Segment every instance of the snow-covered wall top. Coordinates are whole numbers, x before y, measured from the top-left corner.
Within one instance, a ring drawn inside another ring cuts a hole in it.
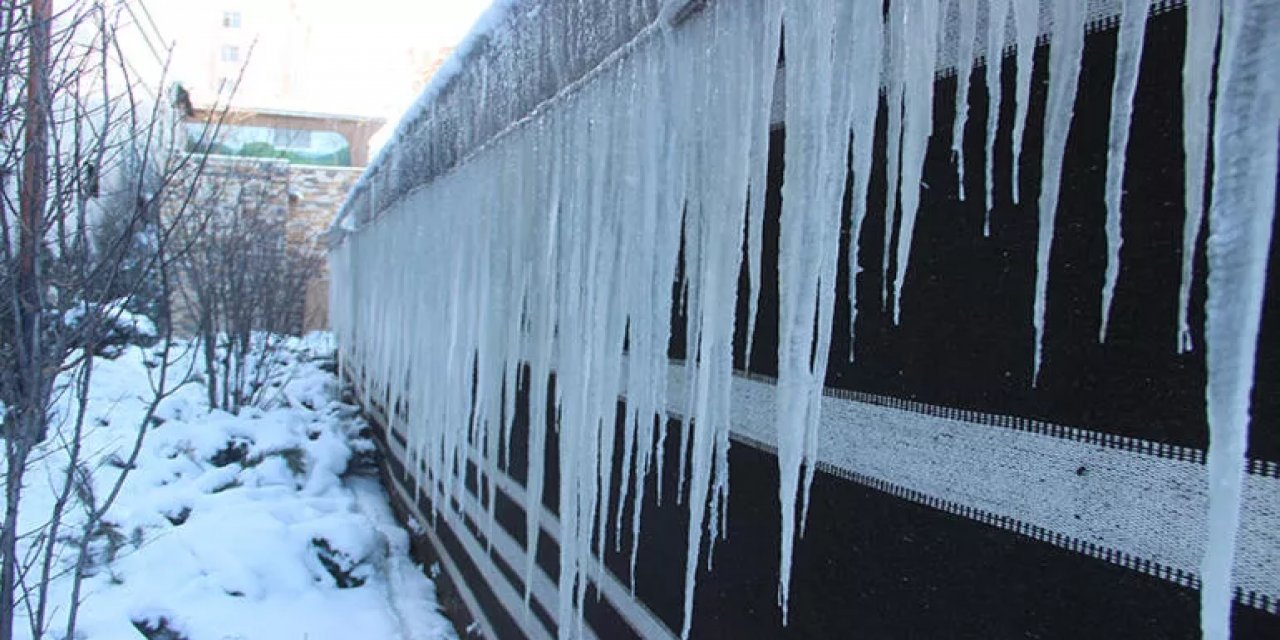
[[[620,4],[611,0],[558,1],[554,0],[495,0],[401,119],[393,135],[352,190],[334,225],[336,229],[351,229],[375,217],[409,190],[427,183],[522,122],[560,95],[587,81],[596,71],[658,28],[700,19],[707,0],[640,0]],[[975,2],[947,3],[940,26],[936,67],[937,73],[955,73],[961,58],[970,59],[969,68],[986,57],[990,15]],[[1020,37],[1047,38],[1054,20],[1049,0],[1023,0],[1021,4],[1037,5],[1034,23],[1006,20],[1000,49],[1014,49]],[[1125,0],[1085,0],[1085,25],[1090,30],[1116,24]],[[1184,5],[1186,0],[1143,0],[1155,13]],[[961,31],[977,35],[970,46],[961,47]]]
[[[369,219],[408,191],[445,172],[507,129],[528,116],[562,90],[587,77],[601,62],[653,25],[663,11],[660,0],[619,3],[608,0],[586,0],[571,2],[536,0],[496,0],[398,123],[396,132],[368,168],[364,177],[354,188],[339,219],[342,226]]]

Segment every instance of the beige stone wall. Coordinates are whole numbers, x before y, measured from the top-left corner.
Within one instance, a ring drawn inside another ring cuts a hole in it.
[[[350,189],[362,173],[362,169],[358,168],[291,165],[289,169],[290,218],[289,238],[291,242],[305,241],[325,233]]]
[[[292,165],[285,160],[214,156],[209,155],[190,206],[205,208],[232,207],[242,193],[253,193],[258,205],[280,217],[280,227],[287,242],[294,246],[311,247],[321,255],[327,250],[324,235],[350,189],[363,171],[359,168]],[[326,268],[322,267],[306,286],[304,309],[300,309],[303,332],[328,328],[328,289]],[[190,333],[195,329],[193,308],[180,283],[172,301],[175,329],[181,333]],[[171,187],[164,206],[171,213],[176,211],[190,184],[190,179],[176,181]],[[216,214],[211,222],[217,224]]]
[[[166,197],[162,199],[162,215],[174,216],[185,203],[187,220],[194,220],[210,214],[208,225],[219,224],[222,213],[236,206],[243,200],[247,206],[253,206],[279,220],[284,229],[290,212],[289,184],[290,180],[288,161],[276,159],[258,159],[211,155],[207,157],[193,191],[192,178],[197,167],[193,166],[170,185]],[[176,274],[177,280],[171,300],[173,327],[178,335],[192,335],[196,330],[197,319],[194,302],[189,294],[190,284],[183,281],[183,274]]]
[[[321,253],[327,249],[324,236],[351,188],[362,173],[362,169],[357,168],[292,165],[290,169],[290,191],[289,242],[314,244]],[[303,332],[328,329],[328,285],[327,262],[326,266],[307,286],[303,325]]]

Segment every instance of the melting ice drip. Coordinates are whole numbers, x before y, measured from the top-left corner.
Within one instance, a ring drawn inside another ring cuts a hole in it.
[[[448,172],[397,201],[377,221],[348,236],[332,253],[332,325],[362,390],[405,421],[416,484],[430,495],[437,516],[452,520],[467,463],[507,465],[518,388],[529,394],[526,586],[533,583],[548,424],[558,430],[560,579],[557,609],[560,638],[580,633],[583,599],[610,538],[620,548],[628,506],[632,539],[640,536],[646,476],[664,465],[667,358],[673,304],[685,305],[689,395],[680,432],[680,495],[690,508],[683,636],[689,635],[698,559],[725,532],[735,299],[744,231],[749,286],[748,333],[753,332],[759,299],[768,138],[776,62],[785,25],[785,167],[779,248],[778,449],[782,530],[778,602],[786,619],[793,543],[805,523],[831,334],[845,176],[852,169],[850,304],[856,314],[859,233],[866,216],[879,93],[888,104],[886,220],[882,299],[898,321],[932,120],[932,94],[945,16],[957,16],[960,86],[951,145],[962,185],[969,81],[979,54],[991,105],[984,128],[983,180],[988,234],[994,199],[992,168],[1001,91],[999,61],[1006,46],[1015,51],[1012,198],[1016,203],[1035,43],[1041,29],[1040,0],[892,0],[882,15],[879,3],[832,0],[709,2],[703,16],[673,28],[664,17],[586,81]],[[1207,319],[1210,527],[1202,574],[1202,624],[1206,637],[1227,638],[1234,548],[1247,436],[1249,398],[1275,199],[1280,88],[1280,12],[1272,0],[1191,0],[1184,75],[1184,141],[1187,157],[1186,208],[1178,349],[1190,349],[1188,307],[1192,262],[1205,198],[1204,169],[1212,151]],[[1085,3],[1063,0],[1049,3],[1048,97],[1044,121],[1034,304],[1034,372],[1040,374],[1050,256],[1065,143],[1071,127],[1085,28]],[[1122,1],[1107,160],[1107,257],[1099,340],[1104,340],[1121,262],[1124,164],[1149,0]],[[414,151],[392,147],[391,167],[412,168]],[[623,452],[618,499],[611,505],[614,450]],[[626,397],[621,444],[614,440],[618,396]],[[1212,136],[1207,135],[1210,87],[1217,83]],[[636,546],[629,561],[634,585]],[[671,284],[682,273],[678,298]]]

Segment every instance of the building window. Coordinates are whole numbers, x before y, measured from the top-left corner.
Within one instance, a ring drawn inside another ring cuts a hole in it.
[[[312,147],[311,131],[298,129],[284,128],[278,128],[273,130],[273,145],[279,148],[294,149],[307,149]]]
[[[231,45],[224,45],[221,49],[221,60],[224,62],[237,62],[240,58],[240,54],[239,47]]]
[[[241,15],[239,11],[225,11],[223,14],[222,24],[224,28],[241,28]]]
[[[187,122],[187,150],[221,155],[260,158],[280,158],[296,164],[328,166],[351,166],[351,147],[345,137],[334,131],[312,130],[283,127],[274,127],[238,124],[225,124],[219,129],[217,139],[210,140],[203,122]]]

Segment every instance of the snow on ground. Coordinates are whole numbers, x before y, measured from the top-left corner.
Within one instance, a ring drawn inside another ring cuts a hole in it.
[[[266,409],[248,408],[237,415],[209,410],[204,385],[180,365],[177,376],[193,380],[161,403],[133,471],[93,541],[91,576],[84,582],[77,636],[91,639],[186,638],[191,640],[234,638],[380,638],[413,640],[455,637],[450,624],[439,612],[433,584],[408,556],[408,534],[397,524],[377,479],[366,474],[346,473],[354,456],[372,451],[373,443],[357,435],[364,426],[354,407],[338,401],[336,376],[322,368],[333,348],[326,335],[288,342],[266,398]],[[130,347],[114,360],[96,359],[83,442],[97,498],[105,497],[129,454],[149,396],[158,350]],[[21,522],[23,531],[40,531],[60,487],[67,461],[57,431],[43,444],[27,477]],[[65,611],[70,580],[65,574],[52,582],[55,601]],[[85,518],[78,509],[68,518],[67,535],[76,535]],[[50,637],[64,637],[62,613],[55,615]],[[56,566],[68,571],[73,560],[65,552]],[[19,634],[31,635],[22,616],[17,622]]]

